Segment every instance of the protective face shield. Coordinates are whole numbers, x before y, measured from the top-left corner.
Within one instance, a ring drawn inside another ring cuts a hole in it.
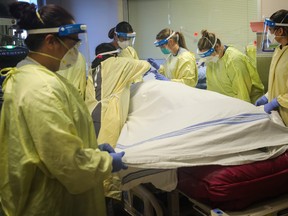
[[[204,58],[213,55],[211,54],[215,52],[215,47],[217,42],[217,38],[215,38],[215,41],[213,45],[209,39],[205,37],[212,46],[209,50],[202,52],[199,51],[201,50],[197,49],[197,54],[202,58]]]
[[[277,23],[267,18],[265,19],[264,26],[262,42],[262,51],[267,52],[275,51],[273,50],[280,44],[274,39],[277,37],[284,37],[282,36],[276,36],[277,29],[274,28],[277,27],[288,27],[288,24],[284,23],[282,23],[284,21],[285,17],[284,17],[283,21],[280,23]],[[274,32],[272,33],[271,34],[271,29]]]
[[[207,64],[211,62],[216,63],[217,63],[219,59],[219,55],[216,55],[214,56],[211,55],[203,58],[200,58],[197,64],[197,66],[199,66],[203,63]]]
[[[219,55],[214,55],[216,56],[210,56],[206,57],[206,61],[204,62],[209,63],[210,62],[217,63],[219,59]]]
[[[277,31],[276,29],[272,35],[271,31],[268,31],[268,33],[267,37],[269,42],[267,46],[267,48],[272,48],[274,49],[279,45],[281,44],[275,40],[275,32]]]
[[[61,44],[67,48],[68,50],[67,52],[61,60],[60,58],[60,70],[67,69],[75,64],[76,61],[78,56],[78,52],[80,51],[85,59],[86,61],[86,77],[88,77],[88,71],[91,69],[90,62],[87,33],[87,26],[83,24],[67,24],[69,25],[64,25],[59,27],[51,28],[35,29],[29,30],[27,31],[28,35],[31,34],[38,34],[57,33],[58,38]],[[68,48],[61,38],[67,38],[73,40],[77,42],[75,46],[71,48]],[[58,58],[42,53],[42,55],[53,58],[59,60]],[[74,38],[70,35],[74,35],[77,34],[79,38]]]
[[[158,47],[168,44],[169,39],[176,34],[174,33],[176,32],[171,32],[173,33],[166,38],[167,39],[160,40],[156,40],[154,43],[155,46]]]
[[[61,60],[59,68],[59,70],[64,70],[69,68],[75,65],[77,61],[79,53],[78,47],[80,46],[80,42],[76,43],[73,47],[69,49],[65,43],[59,38],[60,43],[68,50]]]
[[[117,36],[118,37],[118,41],[117,42],[120,48],[123,49],[127,48],[129,46],[134,46],[136,36],[136,32],[131,33],[115,32],[115,33]],[[120,40],[121,39],[123,40]]]
[[[127,48],[130,44],[130,41],[129,40],[125,41],[122,41],[118,40],[118,42],[117,42],[120,48],[123,49]]]

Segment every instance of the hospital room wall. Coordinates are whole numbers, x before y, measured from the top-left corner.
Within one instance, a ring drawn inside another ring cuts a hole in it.
[[[108,42],[112,41],[108,38],[108,32],[112,27],[116,26],[118,22],[124,20],[123,16],[124,12],[123,6],[124,4],[122,0],[81,0],[83,1],[75,0],[46,0],[46,4],[57,4],[62,6],[74,15],[77,23],[82,23],[87,24],[88,28],[88,38],[90,58],[91,62],[94,59],[96,46],[103,42]]]
[[[68,9],[75,17],[77,22],[82,22],[88,25],[88,36],[91,60],[93,60],[95,47],[100,43],[110,41],[107,35],[108,31],[119,22],[124,20],[130,22],[137,33],[135,46],[140,58],[144,59],[150,57],[160,59],[164,57],[159,50],[153,46],[156,34],[163,28],[169,27],[177,31],[182,31],[186,39],[188,47],[191,51],[196,52],[197,42],[200,36],[200,31],[204,28],[217,34],[224,44],[232,44],[244,52],[245,46],[252,43],[256,40],[256,35],[250,30],[249,23],[252,21],[260,21],[265,16],[269,16],[274,11],[281,8],[287,8],[288,1],[286,0],[220,0],[104,0],[86,0],[82,1],[76,0],[46,0],[46,4],[52,3],[61,5]]]
[[[195,53],[197,49],[197,43],[203,29],[216,33],[223,43],[228,45],[232,45],[244,52],[247,45],[254,43],[256,40],[256,34],[250,29],[250,22],[257,21],[263,21],[265,17],[269,17],[274,12],[282,8],[288,9],[288,1],[286,0],[207,0],[127,0],[128,10],[128,19],[131,24],[137,33],[137,37],[135,43],[135,47],[140,58],[144,59],[151,57],[158,59],[164,58],[159,49],[153,46],[156,35],[161,29],[168,27],[176,31],[180,31],[184,34],[188,48]]]
[[[135,29],[137,33],[137,38],[135,42],[135,47],[138,52],[140,58],[144,59],[150,57],[158,59],[163,58],[161,51],[153,46],[156,35],[160,30],[167,27],[176,31],[180,31],[184,34],[188,48],[195,53],[197,49],[197,43],[201,35],[201,30],[206,29],[211,32],[215,32],[224,44],[232,45],[244,51],[246,46],[252,43],[256,40],[256,36],[249,27],[250,21],[257,21],[259,18],[259,0],[199,0],[128,0],[128,13],[129,21]]]
[[[269,17],[275,12],[280,9],[288,9],[288,1],[286,0],[261,0],[261,18],[264,19],[265,17]]]

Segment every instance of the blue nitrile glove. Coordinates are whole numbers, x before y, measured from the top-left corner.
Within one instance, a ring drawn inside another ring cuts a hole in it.
[[[168,81],[171,79],[169,79],[163,75],[158,72],[158,71],[153,68],[149,68],[151,69],[147,72],[146,71],[147,74],[150,73],[154,74],[155,78],[155,79],[160,80]]]
[[[163,75],[161,74],[157,71],[153,71],[154,75],[155,75],[155,79],[160,80],[168,81],[171,79],[169,79]]]
[[[258,99],[257,100],[255,103],[255,106],[260,106],[268,103],[268,100],[266,96],[264,95]]]
[[[171,80],[169,79],[163,75],[157,72],[153,74],[155,74],[155,79],[160,80],[167,81]]]
[[[105,143],[98,146],[98,148],[102,151],[107,151],[109,153],[115,153],[115,152],[114,148],[109,144]]]
[[[274,98],[272,101],[264,105],[264,109],[266,113],[271,114],[272,109],[273,110],[276,110],[280,105],[277,100],[277,98]]]
[[[113,167],[112,172],[117,172],[121,170],[122,169],[126,169],[128,168],[127,165],[125,165],[122,161],[122,157],[124,156],[125,152],[122,152],[118,153],[110,153],[110,154],[113,158],[112,165]]]
[[[148,58],[147,60],[151,65],[152,66],[157,70],[161,67],[160,66],[153,58]]]

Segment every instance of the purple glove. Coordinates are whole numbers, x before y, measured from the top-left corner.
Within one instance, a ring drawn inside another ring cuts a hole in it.
[[[153,58],[148,58],[147,60],[151,65],[152,66],[157,70],[159,70],[160,66]]]
[[[167,81],[171,80],[169,79],[163,75],[157,72],[158,73],[154,73],[155,75],[155,79],[160,80]]]
[[[159,80],[170,81],[170,79],[169,79],[163,75],[161,74],[156,70],[152,68],[150,68],[150,69],[147,73],[146,71],[147,75],[149,73],[153,73],[155,77],[155,79]]]
[[[277,98],[274,98],[272,101],[264,105],[264,109],[266,113],[271,114],[272,109],[273,110],[276,110],[280,105],[277,100]]]
[[[102,151],[107,151],[109,153],[115,153],[115,152],[114,148],[109,144],[105,143],[98,146],[98,148]]]
[[[260,98],[255,102],[255,106],[260,106],[268,103],[268,100],[266,96],[265,95]]]
[[[111,155],[113,159],[112,164],[113,167],[112,172],[117,172],[121,170],[122,169],[126,169],[128,168],[127,165],[125,165],[122,161],[122,157],[124,156],[125,152],[121,152],[119,153],[110,153],[110,157]]]

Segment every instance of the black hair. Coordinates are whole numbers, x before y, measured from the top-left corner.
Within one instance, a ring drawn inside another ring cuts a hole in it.
[[[7,5],[0,1],[0,10],[1,18],[11,18],[11,14],[10,16],[9,11]]]
[[[134,32],[132,27],[128,22],[124,21],[121,22],[116,25],[116,27],[111,28],[108,33],[108,37],[111,39],[115,38],[114,37],[114,33],[115,31],[117,32],[130,33]]]
[[[270,20],[271,20],[277,23],[288,23],[288,10],[286,10],[282,9],[277,11],[271,15]]]
[[[37,6],[32,3],[32,4],[25,2],[15,2],[9,5],[9,10],[11,15],[18,20],[17,25],[20,27],[18,28],[27,30],[34,29],[49,28],[58,27],[62,25],[71,24],[74,19],[72,15],[67,11],[63,8],[57,5],[49,4],[43,7],[37,11]],[[25,43],[30,50],[37,50],[41,45],[43,41],[47,34],[31,34],[25,39]]]
[[[102,43],[98,45],[95,50],[95,56],[96,56],[101,53],[112,51],[118,50],[110,43]],[[92,68],[96,68],[101,62],[115,55],[112,54],[110,55],[105,55],[98,58],[95,58],[92,63]]]
[[[270,20],[271,20],[277,23],[288,23],[288,10],[282,9],[277,11],[271,15]],[[288,32],[288,27],[282,26],[276,26],[275,29],[283,28],[283,29],[287,36]]]

